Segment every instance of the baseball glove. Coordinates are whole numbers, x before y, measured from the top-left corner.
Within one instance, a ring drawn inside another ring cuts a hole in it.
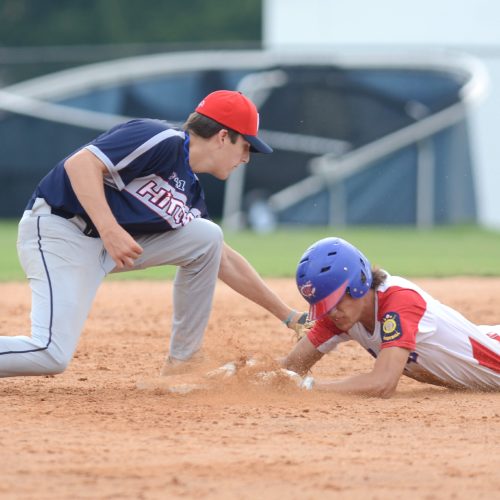
[[[314,321],[308,321],[308,314],[309,313],[305,312],[300,314],[300,315],[296,322],[288,324],[290,329],[294,330],[294,337],[297,342],[301,340],[308,332],[314,325]]]

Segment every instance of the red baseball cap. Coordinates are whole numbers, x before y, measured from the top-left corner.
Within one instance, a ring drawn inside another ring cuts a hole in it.
[[[263,141],[257,137],[259,125],[259,115],[253,102],[238,91],[219,90],[211,93],[202,100],[194,110],[198,113],[212,119],[222,125],[231,129],[240,134],[250,143],[252,152],[269,153],[273,152],[272,148]]]

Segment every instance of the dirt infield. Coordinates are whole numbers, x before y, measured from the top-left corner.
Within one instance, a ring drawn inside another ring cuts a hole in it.
[[[289,384],[259,386],[237,377],[209,389],[183,395],[166,393],[158,374],[167,345],[171,307],[171,284],[158,282],[106,282],[100,290],[73,361],[66,373],[55,377],[0,379],[0,499],[78,499],[82,498],[145,499],[188,498],[229,499],[403,498],[500,499],[500,393],[490,394],[455,392],[403,379],[394,398],[383,400],[322,394],[300,390]],[[202,372],[241,357],[283,355],[294,343],[287,329],[272,317],[219,284],[205,344]],[[500,279],[416,280],[439,299],[457,308],[476,323],[500,324]],[[27,283],[1,285],[0,335],[28,333],[30,300]],[[314,377],[340,377],[370,368],[373,359],[351,342],[340,347],[339,352],[323,358],[314,371]],[[268,282],[292,305],[300,308],[302,303],[291,281],[276,280]]]

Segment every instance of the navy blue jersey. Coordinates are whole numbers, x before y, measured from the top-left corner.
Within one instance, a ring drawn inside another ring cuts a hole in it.
[[[154,233],[182,227],[194,218],[200,217],[209,218],[201,184],[189,165],[189,155],[188,150],[189,136],[184,132],[171,128],[165,121],[146,119],[137,119],[116,126],[104,133],[83,148],[91,152],[105,164],[108,171],[104,177],[104,188],[107,201],[119,224],[131,234]],[[50,206],[66,213],[80,215],[88,220],[88,217],[75,195],[64,167],[65,159],[55,166],[42,180],[36,189],[30,202],[31,206],[36,197],[44,198]]]

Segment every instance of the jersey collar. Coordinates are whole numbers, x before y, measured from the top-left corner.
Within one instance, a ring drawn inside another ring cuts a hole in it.
[[[197,176],[194,173],[190,165],[189,158],[189,150],[190,138],[189,134],[186,130],[185,133],[185,137],[183,145],[184,155],[184,165],[186,169],[186,170],[193,179],[197,180]]]

